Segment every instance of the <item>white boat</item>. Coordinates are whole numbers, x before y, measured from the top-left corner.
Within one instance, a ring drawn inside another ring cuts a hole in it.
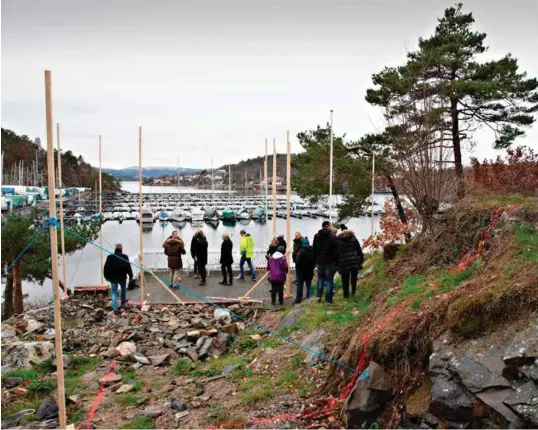
[[[153,224],[154,220],[154,215],[152,210],[151,207],[145,206],[143,206],[141,210],[142,214],[142,224]],[[140,222],[140,215],[138,214],[137,218],[137,222]]]
[[[181,222],[186,220],[185,212],[180,208],[177,208],[173,210],[170,216],[170,220],[173,221]]]
[[[121,216],[121,212],[117,211],[113,212],[113,219],[118,220],[119,220]]]
[[[121,214],[124,220],[134,219],[131,216],[131,212],[129,211],[122,211]]]
[[[204,212],[198,207],[193,207],[191,213],[191,218],[193,222],[199,221],[203,221],[204,219]]]
[[[219,221],[220,218],[218,213],[214,207],[210,207],[208,208],[207,208],[203,216],[203,219],[206,221]]]

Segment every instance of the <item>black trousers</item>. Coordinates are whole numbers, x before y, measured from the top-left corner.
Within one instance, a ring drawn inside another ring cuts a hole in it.
[[[351,281],[351,289],[353,296],[356,292],[358,275],[358,268],[351,268],[353,269],[344,270],[340,271],[341,276],[342,280],[342,285],[344,298],[349,298],[349,291],[350,279]]]
[[[278,292],[279,303],[281,305],[285,304],[284,303],[284,282],[277,282],[271,281],[272,288],[271,292],[271,296],[272,304],[275,305],[276,303],[276,298]]]
[[[223,278],[223,282],[233,283],[233,277],[232,266],[231,264],[227,265],[221,264],[221,270]]]
[[[204,282],[206,282],[206,274],[207,276],[206,264],[201,264],[199,261],[197,264],[198,268],[198,271],[201,277],[201,281]]]

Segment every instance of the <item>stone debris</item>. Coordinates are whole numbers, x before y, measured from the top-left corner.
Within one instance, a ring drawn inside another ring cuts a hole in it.
[[[36,413],[36,418],[38,421],[42,421],[54,419],[58,417],[59,408],[55,401],[51,398],[47,398],[41,403]]]
[[[130,391],[134,388],[134,385],[128,384],[123,384],[116,390],[116,394],[124,394]]]

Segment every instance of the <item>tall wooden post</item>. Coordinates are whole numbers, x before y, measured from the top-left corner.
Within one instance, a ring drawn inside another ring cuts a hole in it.
[[[144,267],[143,264],[143,228],[142,209],[143,205],[142,194],[142,128],[140,125],[139,130],[138,144],[139,148],[139,217],[140,239],[140,258],[139,256],[140,267]],[[139,276],[140,284],[140,301],[141,305],[143,304],[145,295],[144,296],[145,284],[144,271],[140,270]]]
[[[60,428],[66,429],[66,414],[63,359],[62,334],[61,315],[59,292],[58,261],[58,251],[57,234],[54,226],[49,224],[49,229],[51,253],[51,267],[53,286],[54,312],[55,346],[57,372],[57,392],[59,412],[59,418]],[[46,125],[47,137],[47,154],[48,176],[49,198],[49,213],[51,218],[56,218],[55,186],[53,150],[53,131],[52,108],[51,77],[50,70],[45,70]]]
[[[268,200],[268,149],[268,142],[266,137],[265,142],[265,150],[264,171],[265,193],[265,199],[264,203],[266,228],[267,234],[267,241],[269,242],[270,237],[269,233],[268,222],[267,224],[268,218],[268,208],[267,204]]]
[[[104,282],[104,274],[103,267],[104,269],[103,260],[103,250],[102,217],[103,217],[102,210],[102,142],[100,134],[99,137],[99,219],[100,227],[99,225],[100,239],[100,246],[101,280],[101,286]]]
[[[66,272],[66,262],[65,249],[64,226],[63,206],[62,179],[61,149],[60,140],[60,125],[61,124],[57,123],[57,151],[58,173],[58,183],[60,191],[59,198],[60,221],[61,229],[60,235],[61,239],[62,265],[62,278],[66,289],[68,286]],[[67,294],[67,291],[64,291],[64,294]]]
[[[372,182],[371,186],[372,190],[371,197],[371,235],[373,239],[374,233],[374,207],[375,199],[374,201],[375,181],[375,153],[372,152]]]
[[[291,145],[289,137],[289,131],[287,131],[287,183],[286,187],[287,195],[286,218],[286,239],[288,248],[286,251],[286,255],[288,266],[290,268],[290,256],[292,248],[291,235],[291,215],[290,211],[291,201]],[[285,295],[289,297],[291,290],[290,286],[291,284],[291,273],[289,270],[286,282],[286,288]]]
[[[276,181],[277,171],[276,148],[276,141],[273,137],[273,178],[272,182],[273,200],[272,226],[273,233],[273,237],[277,236],[276,235]]]

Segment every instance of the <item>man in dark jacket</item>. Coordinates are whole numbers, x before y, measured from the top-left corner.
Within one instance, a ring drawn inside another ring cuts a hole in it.
[[[278,242],[277,238],[273,238],[271,241],[271,242],[266,253],[266,259],[269,260],[272,255],[276,252],[279,245],[278,246]]]
[[[199,285],[203,287],[206,283],[206,278],[207,272],[206,267],[208,260],[208,242],[205,235],[204,231],[199,231],[198,237],[197,250],[197,259],[198,271],[200,275],[201,279]]]
[[[326,287],[325,300],[326,304],[332,304],[334,289],[333,277],[336,271],[336,266],[338,259],[338,248],[336,240],[336,236],[329,221],[322,222],[322,229],[315,234],[313,244],[313,250],[316,261],[318,274],[317,291],[317,298],[320,303],[323,295],[324,287]]]
[[[193,268],[194,278],[197,279],[201,276],[199,276],[198,263],[197,265],[198,259],[198,239],[200,235],[201,230],[198,230],[193,236],[191,240],[190,250],[191,256],[193,259]]]
[[[168,266],[170,270],[170,278],[171,286],[173,286],[175,281],[176,273],[178,278],[176,282],[180,282],[179,272],[182,268],[182,255],[186,254],[184,243],[180,237],[177,231],[173,231],[171,237],[166,240],[163,244],[164,251],[168,258]]]
[[[339,252],[338,267],[342,280],[342,285],[344,298],[349,298],[349,289],[350,277],[351,279],[351,286],[352,296],[356,293],[358,275],[358,271],[362,269],[363,259],[363,254],[360,244],[353,231],[347,229],[340,232],[337,237]]]
[[[295,263],[296,261],[297,255],[300,250],[302,246],[303,237],[302,237],[301,233],[297,231],[295,234],[295,237],[293,241],[292,261]]]
[[[106,280],[110,282],[111,285],[112,307],[114,311],[118,311],[118,284],[121,288],[121,295],[120,300],[121,306],[124,306],[126,302],[126,278],[129,277],[130,282],[133,278],[133,272],[127,255],[123,254],[121,244],[116,244],[114,254],[107,257],[103,270],[103,274]]]
[[[314,274],[315,265],[316,265],[313,249],[309,242],[308,238],[303,238],[301,242],[301,248],[298,252],[296,259],[296,268],[297,286],[295,302],[297,304],[302,301],[303,293],[303,284],[306,284],[306,299],[310,298],[311,292],[311,285]]]
[[[233,275],[232,271],[233,257],[233,244],[228,234],[224,233],[222,236],[223,241],[221,247],[221,254],[220,259],[221,269],[223,280],[219,283],[222,285],[233,285]]]

